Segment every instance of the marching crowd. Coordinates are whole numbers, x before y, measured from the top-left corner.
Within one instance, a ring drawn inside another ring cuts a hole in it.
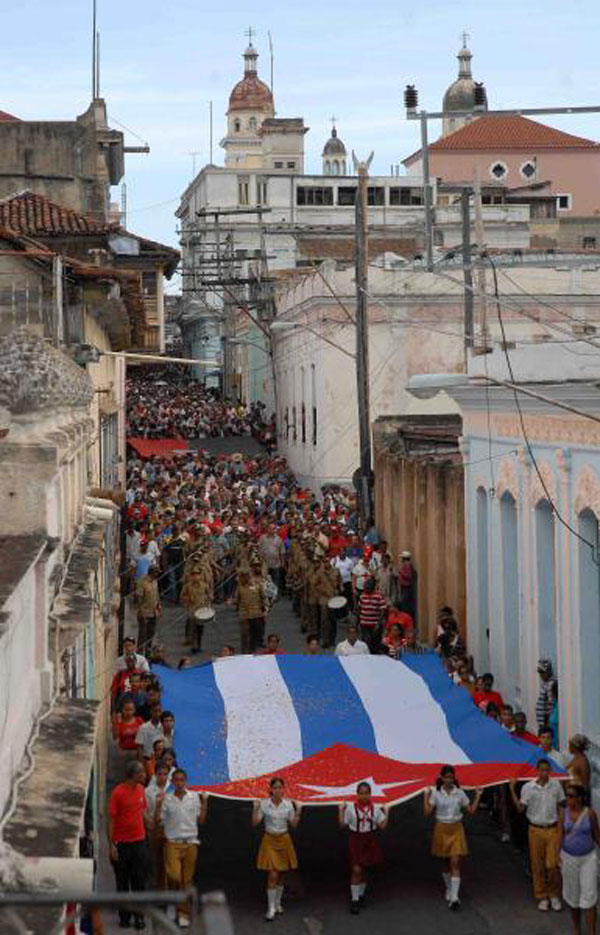
[[[279,635],[265,632],[268,617],[277,618],[277,601],[286,594],[295,610],[309,656],[332,650],[339,655],[384,653],[394,658],[426,650],[418,638],[417,573],[408,550],[401,553],[398,566],[371,520],[360,536],[354,493],[341,485],[326,488],[321,499],[298,484],[283,458],[270,453],[255,458],[242,453],[219,456],[193,450],[143,458],[130,455],[125,508],[126,583],[138,616],[138,641],[126,641],[112,684],[113,737],[127,778],[114,788],[110,801],[109,845],[119,890],[142,889],[150,883],[154,888],[186,889],[194,879],[200,827],[207,815],[207,798],[187,789],[187,776],[176,762],[177,730],[172,713],[161,708],[161,685],[147,661],[165,662],[164,649],[155,638],[164,603],[180,607],[189,653],[178,664],[187,667],[201,650],[204,630],[219,603],[236,606],[239,623],[239,646],[224,645],[219,654],[283,652]],[[540,660],[536,733],[528,732],[525,714],[512,708],[493,687],[492,673],[476,674],[451,607],[439,609],[435,648],[444,661],[451,679],[471,694],[474,704],[516,737],[540,747],[535,781],[477,792],[472,801],[461,788],[452,767],[443,767],[436,788],[425,792],[425,814],[435,816],[432,853],[443,860],[444,897],[452,910],[459,906],[460,860],[468,852],[462,819],[482,806],[498,821],[501,839],[527,848],[538,909],[560,909],[560,864],[563,897],[573,912],[574,933],[580,932],[580,910],[584,910],[588,934],[595,930],[597,817],[588,804],[590,773],[584,736],[572,737],[568,755],[557,752],[557,683],[550,660]],[[146,378],[128,383],[128,435],[149,438],[256,434],[265,430],[263,411],[221,402],[191,381],[162,383]],[[267,920],[281,914],[284,873],[298,865],[290,831],[301,819],[301,806],[286,799],[283,780],[273,779],[269,797],[253,805],[252,824],[265,823],[257,864],[267,875]],[[368,783],[360,783],[354,803],[339,807],[339,821],[349,834],[351,911],[357,914],[365,903],[366,869],[382,861],[378,836],[387,824],[387,810],[373,803]],[[143,915],[120,910],[120,926],[144,928]],[[549,776],[555,762],[569,770],[566,785]],[[191,909],[183,903],[176,914],[180,927],[189,926]]]

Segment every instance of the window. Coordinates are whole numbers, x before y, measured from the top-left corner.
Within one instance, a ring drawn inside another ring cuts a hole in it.
[[[536,163],[533,161],[527,161],[520,167],[520,172],[523,177],[527,179],[530,179],[535,176],[536,172]]]
[[[152,297],[157,295],[157,280],[155,272],[142,272],[142,281],[143,295]]]
[[[268,179],[264,177],[257,177],[257,205],[268,205]]]
[[[519,563],[517,511],[516,502],[511,493],[506,491],[500,499],[500,515],[502,554],[502,575],[505,670],[511,681],[511,697],[519,697],[521,688],[520,677]]]
[[[332,174],[336,176],[340,174],[340,167],[338,159],[334,159],[332,163]]]
[[[274,164],[274,168],[277,169],[282,169],[283,167],[283,162],[281,161],[275,161]]]
[[[503,204],[503,195],[494,195],[486,194],[488,195],[483,195],[481,200],[483,204],[488,205],[499,204]]]
[[[557,210],[571,210],[572,206],[572,198],[571,194],[559,194],[556,196],[557,200]]]
[[[238,205],[249,205],[249,191],[250,181],[248,176],[238,176]]]
[[[423,205],[423,190],[419,188],[395,187],[389,188],[389,202],[391,206],[406,205]]]
[[[476,495],[476,531],[477,553],[477,655],[476,663],[478,671],[486,671],[489,667],[489,593],[488,510],[488,500],[487,491],[482,487],[478,487]]]
[[[286,441],[289,441],[290,425],[289,410],[289,406],[285,406],[285,415],[284,419],[285,429],[285,435]]]
[[[385,187],[368,187],[367,192],[367,203],[371,206],[381,206],[385,205]]]
[[[586,734],[591,735],[596,741],[600,730],[600,694],[598,690],[598,671],[600,656],[600,577],[594,554],[588,543],[594,546],[597,554],[600,541],[598,519],[590,509],[586,508],[578,515],[578,532],[587,542],[578,542],[579,562],[579,622],[581,646],[586,648],[582,655],[581,669],[582,683],[582,702],[581,725]]]
[[[256,132],[257,126],[257,122],[256,118],[253,116],[249,118],[248,127],[251,132]]]
[[[491,165],[489,170],[490,174],[493,178],[499,179],[503,179],[508,173],[508,169],[505,163],[498,161]]]
[[[297,190],[297,204],[300,205],[326,206],[333,205],[333,189],[329,187],[315,187],[299,186]]]
[[[355,204],[356,191],[356,187],[350,187],[340,186],[338,189],[338,196],[337,200],[338,206],[351,206]]]
[[[292,408],[292,438],[295,443],[297,440],[297,412],[295,404]]]
[[[326,175],[330,175],[331,173],[331,165],[329,161],[330,160],[326,160],[324,164],[324,174]]]
[[[583,249],[596,249],[597,243],[597,238],[594,236],[583,236],[582,243]]]
[[[301,440],[303,444],[305,444],[307,435],[306,432],[306,407],[304,401],[301,406]]]
[[[295,169],[296,167],[296,162],[294,161],[288,161],[287,164],[287,168],[290,169]]]
[[[236,132],[240,132],[241,128],[241,124],[239,119],[234,120],[234,131]]]
[[[538,641],[540,658],[547,658],[556,662],[556,602],[555,551],[555,523],[552,505],[545,499],[541,499],[534,509],[535,519],[537,587]]]
[[[317,414],[316,391],[316,377],[315,364],[311,364],[311,397],[312,419],[312,445],[317,446]]]

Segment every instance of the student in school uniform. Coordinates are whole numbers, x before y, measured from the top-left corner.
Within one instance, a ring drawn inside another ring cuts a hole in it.
[[[285,873],[298,867],[296,852],[288,828],[296,828],[300,819],[301,805],[284,798],[284,782],[281,778],[272,777],[269,787],[270,794],[268,798],[254,802],[252,816],[252,825],[255,826],[264,821],[264,831],[257,858],[257,868],[267,872],[267,912],[265,918],[269,921],[273,921],[276,915],[283,912],[282,901]]]
[[[351,898],[350,909],[351,914],[358,914],[365,901],[365,895],[367,884],[367,869],[383,862],[383,856],[376,832],[386,828],[388,821],[388,809],[373,804],[371,800],[371,785],[367,782],[361,782],[357,787],[356,802],[338,806],[338,820],[341,827],[349,829],[349,849],[351,870],[350,881]]]
[[[468,851],[463,822],[463,815],[473,815],[480,804],[482,789],[477,789],[472,803],[465,792],[461,789],[452,766],[447,765],[442,768],[436,783],[436,787],[425,791],[424,802],[424,809],[426,817],[435,814],[435,823],[431,851],[433,855],[445,861],[445,868],[442,872],[445,888],[445,898],[450,909],[457,910],[460,904],[459,895],[461,878],[460,867],[461,858],[467,855]]]

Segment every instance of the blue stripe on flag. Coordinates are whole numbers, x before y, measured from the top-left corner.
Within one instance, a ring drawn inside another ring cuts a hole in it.
[[[175,740],[177,761],[187,772],[189,785],[222,783],[229,780],[224,702],[216,684],[213,665],[209,664],[182,670],[173,670],[159,666],[153,667],[160,680],[162,688],[162,702],[164,710],[171,710],[175,715]]]
[[[304,758],[322,751],[335,743],[344,743],[371,752],[377,752],[375,736],[371,721],[355,688],[335,656],[305,657],[279,655],[277,661],[283,678],[290,694],[300,725]]]
[[[454,684],[447,674],[437,654],[432,652],[416,655],[404,654],[401,662],[424,679],[433,697],[440,705],[445,713],[451,737],[463,750],[472,763],[515,763],[535,765],[540,756],[540,750],[526,741],[513,737],[497,723],[476,708],[467,690]]]

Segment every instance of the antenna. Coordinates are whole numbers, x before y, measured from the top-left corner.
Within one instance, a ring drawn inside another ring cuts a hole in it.
[[[100,97],[100,33],[101,32],[97,31],[96,36],[96,90],[95,97],[98,98]]]
[[[270,31],[268,31],[268,35],[270,55],[270,88],[272,96],[274,92],[274,57],[272,37]]]
[[[96,93],[97,71],[96,63],[97,55],[97,0],[92,0],[92,97],[95,101],[97,95]]]
[[[212,99],[209,103],[209,133],[210,137],[209,142],[209,149],[210,157],[209,161],[211,166],[213,163],[213,104]]]
[[[196,176],[196,157],[202,154],[201,153],[200,151],[192,151],[188,154],[192,157],[193,167],[193,178],[197,177]]]

